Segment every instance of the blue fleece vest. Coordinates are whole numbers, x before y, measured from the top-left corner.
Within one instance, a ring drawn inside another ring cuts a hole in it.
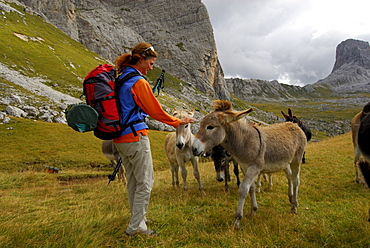
[[[124,124],[127,120],[127,124],[138,121],[143,120],[148,116],[135,102],[131,91],[132,87],[139,79],[143,78],[143,76],[135,76],[124,82],[119,90],[118,95],[119,93],[119,98],[121,114],[121,123]],[[139,122],[132,125],[135,130],[136,131],[149,128],[148,127],[145,122]],[[134,68],[129,66],[124,69],[122,74],[118,78],[118,80],[121,79],[129,73],[134,71],[139,72]],[[121,136],[133,132],[132,127],[127,127],[124,131],[123,129]],[[132,112],[130,117],[130,112]]]

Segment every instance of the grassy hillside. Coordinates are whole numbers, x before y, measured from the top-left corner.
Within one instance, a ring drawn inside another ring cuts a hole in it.
[[[216,182],[212,163],[200,164],[201,178],[207,195],[203,197],[198,193],[196,181],[192,175],[192,169],[188,167],[189,193],[185,194],[182,189],[172,190],[170,172],[163,149],[165,132],[151,131],[150,135],[155,169],[155,183],[149,208],[148,217],[155,220],[151,227],[157,230],[159,234],[156,238],[137,237],[129,238],[123,235],[130,217],[125,186],[117,181],[107,185],[108,180],[106,176],[111,173],[108,160],[103,157],[100,150],[100,141],[90,133],[80,134],[63,124],[54,124],[14,118],[10,124],[0,125],[0,137],[3,156],[0,157],[0,221],[3,225],[0,229],[0,247],[352,247],[367,247],[370,242],[370,224],[367,222],[370,192],[365,187],[354,182],[353,151],[349,133],[319,142],[309,143],[306,154],[307,163],[302,165],[298,215],[289,214],[290,207],[288,201],[286,180],[283,173],[274,174],[273,192],[268,191],[265,183],[261,193],[256,196],[259,206],[257,216],[253,218],[248,215],[250,201],[247,197],[240,231],[233,231],[232,225],[238,197],[235,179],[230,183],[232,191],[225,193],[223,183]],[[59,174],[46,173],[43,164],[63,168]]]
[[[0,51],[3,57],[0,61],[14,70],[18,71],[27,76],[32,77],[40,77],[47,80],[46,85],[56,87],[57,90],[78,97],[82,94],[76,91],[76,87],[80,87],[81,79],[86,75],[89,70],[98,64],[104,62],[98,55],[90,51],[78,42],[72,39],[61,31],[39,17],[23,12],[23,9],[16,5],[11,5],[18,9],[22,14],[13,11],[5,13],[0,20],[0,31],[2,35],[0,42]]]

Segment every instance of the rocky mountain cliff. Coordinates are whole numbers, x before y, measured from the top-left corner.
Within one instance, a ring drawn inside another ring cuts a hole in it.
[[[226,88],[222,70],[219,62],[212,28],[206,7],[200,0],[191,0],[187,1],[177,0],[158,0],[154,1],[134,0],[106,0],[102,1],[82,0],[17,0],[27,6],[28,12],[35,12],[67,34],[104,58],[113,61],[121,53],[126,52],[138,42],[145,41],[153,44],[160,56],[156,65],[182,80],[193,85],[199,90],[217,98],[229,99],[230,95]]]
[[[356,40],[352,39],[347,40],[342,42],[337,46],[336,51],[336,60],[332,72],[333,73],[338,70],[343,66],[347,64],[357,65],[365,69],[370,69],[370,50],[369,43],[365,41]]]
[[[329,87],[336,93],[348,93],[365,92],[370,93],[370,47],[368,42],[353,39],[349,39],[342,42],[336,47],[336,60],[332,71],[330,75],[314,84],[315,87],[320,87],[324,86]]]

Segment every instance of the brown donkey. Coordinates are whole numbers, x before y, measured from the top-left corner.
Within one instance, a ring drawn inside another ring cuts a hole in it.
[[[206,115],[201,121],[199,130],[193,143],[193,151],[194,155],[199,155],[220,143],[227,151],[229,151],[237,161],[244,174],[244,178],[241,183],[238,190],[239,196],[238,206],[235,215],[234,228],[239,230],[241,221],[243,214],[243,209],[246,197],[249,192],[251,199],[251,213],[253,216],[258,209],[255,192],[255,180],[260,173],[272,173],[280,171],[284,171],[288,181],[288,196],[291,203],[291,212],[296,213],[298,205],[297,199],[299,182],[300,166],[307,143],[306,135],[297,124],[289,122],[280,123],[267,126],[256,126],[244,118],[252,109],[241,111],[232,111],[230,101],[218,100],[213,102],[215,111]]]

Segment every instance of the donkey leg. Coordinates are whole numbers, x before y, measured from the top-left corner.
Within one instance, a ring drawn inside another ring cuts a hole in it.
[[[202,183],[201,182],[199,170],[198,165],[198,159],[197,157],[193,157],[191,160],[191,161],[193,168],[193,174],[196,179],[198,183],[198,189],[199,189],[201,194],[204,195],[206,195],[203,189]]]
[[[228,163],[225,168],[225,178],[229,183],[231,180],[230,174],[229,170],[230,164]]]
[[[294,163],[294,160],[291,166],[292,177],[291,175],[293,187],[293,194],[291,200],[292,207],[291,210],[292,213],[297,213],[298,203],[298,190],[300,182],[300,163]]]
[[[187,181],[186,182],[187,176],[187,169],[186,169],[184,161],[180,161],[180,163],[178,160],[181,169],[181,173],[183,180],[183,187],[186,192],[188,190]]]
[[[118,173],[119,180],[122,181],[126,186],[127,182],[125,174],[125,170],[123,165],[121,165]]]
[[[227,180],[225,180],[225,191],[228,192],[229,190],[229,188]]]
[[[303,164],[306,163],[305,156],[305,152],[303,153],[302,162]]]
[[[231,181],[229,169],[229,162],[226,166],[225,171],[225,191],[229,191],[229,189],[228,182],[229,182]]]
[[[288,183],[288,194],[289,202],[292,203],[293,193],[293,187],[292,176],[292,172],[290,166],[290,165],[285,169],[284,170]]]
[[[358,147],[356,147],[355,150],[354,164],[355,170],[355,175],[356,175],[355,179],[356,183],[361,183],[360,173],[359,171],[358,162],[360,158],[360,151]]]
[[[269,185],[269,190],[272,191],[273,183],[272,178],[272,174],[267,174]]]
[[[254,190],[258,193],[260,193],[262,184],[261,181],[262,178],[261,173],[260,173],[257,178],[256,183],[257,181],[256,186],[256,190]]]
[[[239,172],[239,168],[238,163],[234,162],[233,163],[234,167],[234,171],[233,169],[235,175],[237,179],[237,185],[239,188],[240,183]]]
[[[170,163],[170,168],[172,180],[172,185],[174,189],[175,187],[175,169],[173,165],[171,164]]]
[[[172,183],[173,188],[179,188],[179,180],[178,176],[179,166],[174,164],[169,165],[171,166]]]
[[[249,192],[251,200],[251,216],[255,216],[256,214],[256,212],[258,208],[257,199],[256,201],[255,186],[255,182],[253,181],[250,188]]]
[[[261,171],[256,168],[256,166],[250,166],[247,170],[247,171],[240,185],[238,190],[239,198],[237,209],[235,215],[234,225],[234,229],[240,229],[240,222],[243,216],[243,210],[246,196],[250,191],[252,187],[253,193],[251,193],[251,197],[252,215],[254,215],[258,208],[254,192],[254,185],[251,187],[254,182],[254,181]]]

